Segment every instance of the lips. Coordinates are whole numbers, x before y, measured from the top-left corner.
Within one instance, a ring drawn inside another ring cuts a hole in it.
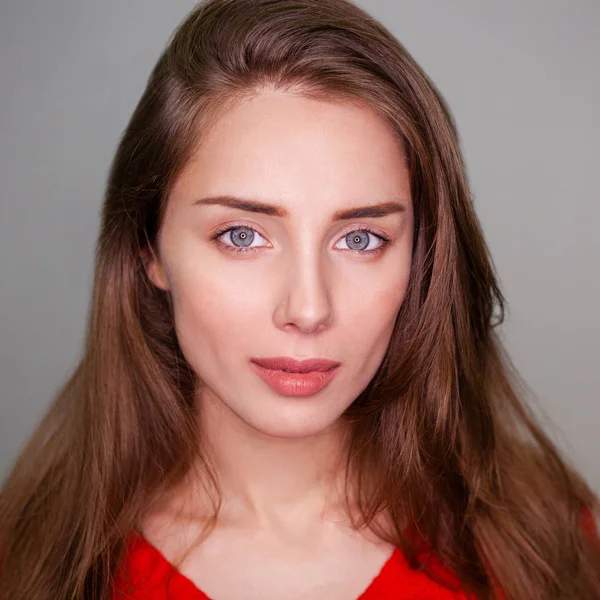
[[[313,359],[305,361],[297,361],[293,359],[281,358],[273,359],[253,359],[249,361],[251,367],[257,374],[273,391],[285,396],[313,396],[329,385],[339,371],[339,364],[333,361],[318,359]],[[297,370],[293,372],[286,372],[287,366]],[[301,373],[298,369],[306,370]],[[274,367],[285,367],[280,369]]]
[[[274,357],[272,358],[252,358],[251,361],[267,369],[281,371],[287,371],[295,373],[324,372],[333,369],[342,363],[326,359],[314,358],[303,360],[299,360],[289,357]]]

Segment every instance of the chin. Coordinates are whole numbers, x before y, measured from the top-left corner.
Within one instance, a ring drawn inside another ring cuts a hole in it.
[[[278,420],[275,415],[271,415],[272,418],[266,421],[260,419],[246,420],[246,424],[258,432],[266,436],[282,439],[299,439],[323,434],[332,428],[337,422],[320,418],[310,419],[286,418],[282,414]]]

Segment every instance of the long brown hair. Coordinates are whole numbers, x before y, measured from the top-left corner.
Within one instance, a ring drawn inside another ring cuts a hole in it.
[[[21,453],[3,486],[0,508],[1,598],[17,599],[106,599],[129,538],[154,496],[183,480],[197,457],[199,444],[194,405],[197,378],[183,357],[175,335],[168,295],[151,284],[144,269],[143,252],[153,250],[170,188],[205,133],[225,108],[267,87],[293,91],[311,98],[365,104],[375,109],[403,141],[409,157],[415,223],[412,277],[385,358],[370,384],[343,415],[353,427],[346,472],[357,473],[361,523],[404,550],[412,565],[425,568],[415,538],[406,535],[402,524],[408,521],[445,565],[457,575],[464,589],[481,598],[494,598],[497,586],[511,599],[600,599],[600,551],[581,530],[581,508],[598,509],[598,498],[544,432],[524,400],[527,390],[503,350],[497,327],[503,321],[505,304],[472,203],[455,125],[442,96],[405,49],[381,23],[347,0],[212,0],[199,4],[181,23],[163,51],[118,146],[107,183],[95,263],[94,286],[82,358]],[[390,526],[380,531],[373,523],[382,510],[388,513]],[[206,485],[218,493],[208,460],[204,461]]]

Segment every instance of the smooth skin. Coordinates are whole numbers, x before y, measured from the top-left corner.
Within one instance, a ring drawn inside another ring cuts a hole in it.
[[[297,93],[268,89],[238,103],[217,121],[174,185],[159,234],[157,256],[146,256],[146,267],[153,284],[171,293],[177,336],[185,357],[204,384],[197,391],[199,429],[217,470],[223,499],[217,527],[184,561],[179,570],[214,600],[271,600],[349,600],[359,597],[392,553],[392,546],[365,533],[352,531],[340,507],[339,494],[346,435],[340,416],[370,382],[383,359],[408,284],[413,241],[413,213],[409,175],[403,146],[386,122],[370,107],[306,99]],[[175,560],[197,534],[208,505],[194,474],[149,511],[141,531],[168,559]],[[248,363],[252,357],[328,358],[342,363],[337,375],[325,389],[309,397],[289,397],[276,393],[259,378]],[[285,217],[201,202],[222,195],[278,206]],[[386,216],[333,220],[337,211],[392,202],[402,207]]]

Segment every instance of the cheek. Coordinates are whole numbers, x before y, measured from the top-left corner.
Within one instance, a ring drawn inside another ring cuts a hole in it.
[[[264,330],[264,311],[269,301],[267,295],[268,286],[265,286],[260,277],[249,277],[248,274],[236,277],[234,273],[225,274],[217,269],[206,268],[204,263],[204,269],[199,267],[178,269],[171,278],[171,291],[174,309],[176,331],[183,353],[192,366],[197,366],[210,355],[231,356],[233,351],[260,335]]]
[[[385,277],[378,276],[354,291],[345,295],[346,301],[340,312],[343,323],[339,329],[340,337],[338,342],[348,360],[355,360],[358,369],[356,373],[357,385],[362,390],[376,371],[384,357],[390,341],[398,314],[406,295],[410,273],[410,261],[405,260],[401,268],[390,269]]]
[[[388,253],[379,264],[374,264],[372,269],[367,266],[357,278],[356,273],[350,273],[344,279],[344,285],[348,287],[340,297],[345,303],[344,309],[341,313],[345,322],[348,315],[353,322],[363,324],[365,329],[376,331],[392,322],[392,325],[406,295],[411,272],[412,260],[412,235],[404,235],[400,241],[393,247],[389,249]]]
[[[396,279],[388,279],[383,286],[380,282],[365,286],[346,296],[346,302],[340,314],[344,324],[343,328],[347,335],[347,343],[364,347],[365,342],[378,344],[378,340],[390,337],[396,318],[405,296],[408,282],[408,273]]]

